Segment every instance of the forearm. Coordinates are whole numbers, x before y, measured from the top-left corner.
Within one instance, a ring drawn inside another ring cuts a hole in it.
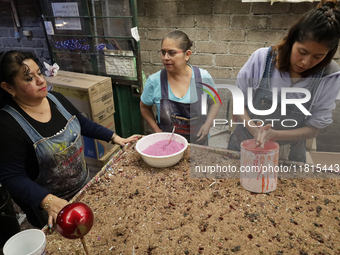
[[[210,128],[212,126],[213,122],[217,115],[219,108],[219,104],[212,104],[210,107],[207,117],[207,119],[205,123],[209,124]]]
[[[268,133],[269,138],[270,140],[279,141],[299,141],[308,139],[313,138],[317,136],[319,132],[319,129],[309,126],[305,126],[300,128],[289,130],[278,130],[270,129],[270,133]],[[242,126],[244,122],[244,124],[247,130],[256,138],[260,131],[260,126],[257,126],[256,124],[249,116],[246,109],[245,110],[245,114],[243,115],[237,115],[238,122],[242,122]]]
[[[305,140],[316,137],[320,130],[313,127],[307,126],[305,126],[300,128],[289,130],[273,130],[273,134],[271,140],[280,141],[298,141]]]
[[[0,163],[0,183],[8,190],[12,197],[23,202],[23,203],[31,205],[38,208],[42,200],[49,192],[45,189],[27,177],[24,168],[24,164],[19,162],[10,162],[6,163]]]
[[[90,138],[92,138],[102,140],[109,142],[110,141],[112,137],[114,132],[111,130],[90,120],[85,117],[80,113],[77,116],[81,126],[81,134]]]

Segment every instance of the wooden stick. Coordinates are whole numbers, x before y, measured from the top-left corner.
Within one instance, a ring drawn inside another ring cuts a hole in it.
[[[88,252],[84,237],[81,237],[81,241],[85,250],[86,255],[89,255],[89,252]]]
[[[184,117],[173,115],[171,115],[171,117],[176,118],[182,120],[190,121],[200,118],[198,117],[194,117],[190,119]]]

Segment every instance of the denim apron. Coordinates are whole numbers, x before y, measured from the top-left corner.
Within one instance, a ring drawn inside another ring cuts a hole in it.
[[[50,137],[42,137],[29,123],[23,116],[12,107],[7,105],[3,109],[13,116],[25,131],[32,141],[33,143],[39,166],[39,175],[35,182],[42,187],[48,190],[53,194],[61,198],[68,199],[74,196],[86,183],[89,175],[86,166],[81,137],[81,129],[80,124],[77,118],[69,113],[55,97],[55,96],[49,93],[47,96],[55,103],[57,108],[68,121],[65,127],[58,133]]]
[[[264,125],[271,124],[271,121],[265,121],[265,119],[279,119],[279,121],[275,121],[273,129],[280,130],[289,130],[299,128],[305,126],[306,117],[295,104],[293,105],[287,105],[286,114],[285,116],[281,116],[281,95],[278,91],[278,102],[277,109],[272,114],[264,116],[255,115],[248,110],[247,111],[251,119],[260,119],[264,121]],[[275,54],[271,54],[271,46],[268,50],[265,69],[258,88],[255,91],[253,98],[253,105],[255,109],[262,110],[267,110],[271,108],[272,104],[272,93],[270,81],[272,69],[274,65]],[[306,143],[304,139],[300,141],[275,141],[280,145],[290,144],[290,152],[288,158],[290,161],[306,162]],[[245,140],[254,138],[248,130],[242,125],[238,124],[230,138],[228,149],[231,150],[240,151],[240,143]],[[313,98],[319,84],[324,70],[322,70],[311,77],[307,88],[311,93],[311,99]],[[291,126],[297,124],[295,127],[284,127],[280,125],[281,121],[287,119],[292,119],[297,122],[289,121],[284,122],[286,126]],[[306,109],[310,109],[312,100],[308,100],[310,101],[303,104]]]
[[[166,68],[162,70],[160,75],[161,85],[160,114],[160,120],[159,127],[165,132],[171,132],[175,125],[175,132],[181,135],[187,139],[189,143],[195,143],[203,145],[207,145],[208,139],[206,137],[198,142],[196,142],[199,138],[197,134],[201,126],[205,123],[206,119],[206,115],[201,115],[201,97],[203,93],[200,72],[198,67],[193,66],[197,95],[198,100],[194,103],[182,103],[170,100],[169,98],[168,85],[167,73]]]

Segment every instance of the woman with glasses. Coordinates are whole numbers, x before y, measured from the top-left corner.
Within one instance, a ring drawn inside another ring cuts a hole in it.
[[[290,29],[287,35],[280,44],[272,47],[257,49],[240,71],[237,78],[237,85],[243,92],[245,96],[245,115],[238,115],[238,121],[246,124],[237,126],[230,139],[227,149],[240,151],[240,142],[254,138],[258,146],[262,149],[266,141],[271,140],[277,141],[280,145],[280,158],[302,162],[306,161],[306,139],[317,137],[318,131],[332,123],[332,111],[335,107],[335,101],[340,91],[340,69],[338,64],[332,59],[337,51],[340,37],[340,13],[336,6],[336,0],[323,0],[316,8],[303,15]],[[290,103],[280,109],[281,102],[287,102],[286,98],[292,102],[302,102],[308,93],[302,93],[298,92],[288,93],[281,99],[281,94],[293,89],[310,92],[310,99],[305,101],[302,105],[310,114],[303,112],[299,106]],[[247,97],[251,97],[253,106],[257,110],[270,110],[277,97],[276,110],[270,114],[263,116],[254,113],[249,110]],[[278,90],[278,96],[272,95],[274,88]],[[282,113],[283,109],[287,113]]]
[[[160,54],[164,68],[156,73],[150,75],[145,85],[141,98],[140,107],[142,115],[152,128],[154,132],[171,132],[175,126],[175,132],[184,136],[190,143],[207,144],[209,131],[217,114],[219,107],[218,101],[206,95],[213,93],[215,85],[211,76],[207,71],[188,64],[189,59],[191,55],[191,49],[192,43],[186,34],[181,31],[175,30],[167,35],[162,41]],[[155,121],[152,109],[155,103],[157,110],[157,116]],[[207,107],[208,104],[210,106],[207,114],[202,114]]]

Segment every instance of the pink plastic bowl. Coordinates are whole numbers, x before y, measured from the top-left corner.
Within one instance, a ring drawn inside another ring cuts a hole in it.
[[[155,143],[162,140],[169,140],[171,136],[171,133],[165,132],[161,132],[163,133],[156,133],[148,135],[139,140],[136,145],[136,149],[141,156],[144,161],[144,162],[153,167],[163,168],[166,167],[172,166],[176,164],[180,161],[183,156],[184,152],[187,148],[188,144],[187,140],[182,136],[178,134],[174,133],[173,140],[183,144],[184,148],[178,152],[175,153],[171,155],[163,156],[154,156],[148,155],[142,152],[146,149],[146,148]]]

